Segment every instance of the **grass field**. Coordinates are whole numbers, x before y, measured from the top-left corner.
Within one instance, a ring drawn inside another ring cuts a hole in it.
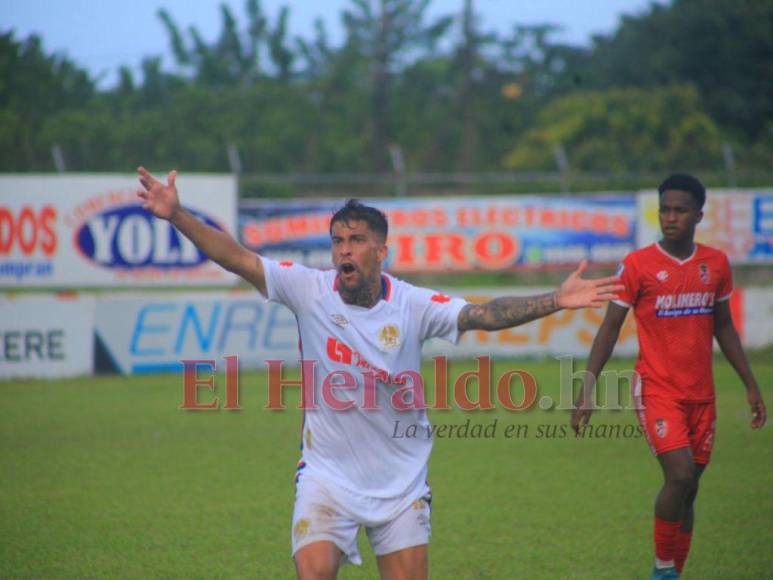
[[[265,378],[259,373],[241,375],[241,412],[181,412],[182,388],[179,376],[101,377],[62,381],[17,381],[0,383],[0,578],[52,578],[293,578],[289,547],[294,468],[298,457],[299,411],[266,412]],[[429,470],[433,493],[433,535],[430,549],[432,578],[646,578],[651,564],[651,511],[660,473],[642,438],[537,437],[545,425],[566,425],[567,412],[535,409],[523,412],[430,412],[435,424],[498,423],[494,439],[437,439]],[[684,578],[773,578],[773,430],[751,431],[742,387],[726,363],[716,364],[719,423],[713,461],[704,478],[699,498],[695,540]],[[558,377],[557,362],[498,362],[495,376],[509,368],[525,368],[537,377],[541,395],[554,393]],[[375,560],[363,540],[364,567],[345,567],[341,578],[375,578]],[[594,425],[635,424],[632,411],[596,413]],[[763,389],[773,384],[773,364],[760,361],[754,367]],[[511,423],[528,426],[528,436],[504,438],[505,426]],[[608,368],[629,368],[631,361],[617,361]]]

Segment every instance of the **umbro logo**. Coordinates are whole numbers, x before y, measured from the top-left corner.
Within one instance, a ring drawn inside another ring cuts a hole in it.
[[[337,314],[331,314],[331,318],[334,324],[338,326],[343,329],[350,323],[343,315],[335,313]]]

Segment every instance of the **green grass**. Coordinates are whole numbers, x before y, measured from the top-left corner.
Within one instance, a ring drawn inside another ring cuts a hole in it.
[[[183,395],[179,376],[101,377],[62,381],[19,381],[0,383],[0,577],[77,578],[173,578],[293,578],[289,539],[295,465],[298,455],[300,411],[267,412],[264,375],[246,372],[242,377],[242,412],[186,412],[178,409]],[[645,578],[651,564],[652,501],[660,482],[659,470],[642,439],[537,439],[539,425],[566,425],[567,412],[535,409],[523,412],[430,412],[434,424],[498,421],[495,439],[437,439],[430,468],[433,497],[433,536],[430,548],[432,578]],[[773,495],[773,440],[770,429],[750,431],[743,390],[728,365],[717,364],[719,424],[713,461],[705,475],[699,499],[694,547],[684,578],[762,578],[773,574]],[[494,367],[497,374],[508,368],[525,368],[537,376],[541,395],[556,393],[557,362],[507,361]],[[341,578],[375,578],[375,560],[363,540],[364,567],[345,567]],[[632,411],[596,413],[593,424],[635,424]],[[755,371],[763,387],[773,382],[773,364],[756,360]],[[502,436],[509,423],[529,425],[529,436],[511,440]],[[630,366],[630,361],[617,361],[609,368]]]

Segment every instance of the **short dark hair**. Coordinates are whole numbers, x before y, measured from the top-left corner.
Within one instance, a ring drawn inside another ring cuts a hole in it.
[[[706,190],[703,184],[694,176],[687,174],[672,174],[661,183],[658,189],[660,197],[665,191],[672,190],[684,191],[690,194],[693,198],[699,210],[702,210],[706,199]]]
[[[330,224],[330,231],[331,237],[334,224],[338,222],[362,221],[366,222],[370,230],[376,233],[386,241],[388,233],[388,223],[385,214],[376,208],[362,204],[358,199],[348,199],[343,207],[337,210],[333,215]]]

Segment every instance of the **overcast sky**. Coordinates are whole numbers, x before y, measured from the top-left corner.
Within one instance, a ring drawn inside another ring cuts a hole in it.
[[[157,16],[158,8],[166,8],[181,28],[196,26],[208,40],[215,40],[220,30],[219,1],[182,0],[0,0],[0,31],[15,30],[17,40],[35,32],[42,36],[46,51],[64,51],[80,65],[101,76],[100,86],[107,87],[115,83],[117,67],[125,63],[135,70],[144,56],[162,56],[164,69],[172,70],[173,64],[167,35]],[[638,14],[647,10],[653,0],[475,0],[475,8],[481,16],[484,29],[507,33],[514,24],[552,23],[564,28],[559,40],[575,44],[587,44],[592,35],[613,32],[622,14]],[[262,0],[261,4],[272,22],[283,3],[291,7],[290,26],[292,35],[311,36],[314,18],[321,17],[325,22],[334,42],[342,37],[339,14],[351,0]],[[462,11],[463,0],[432,0],[430,16],[438,16]],[[240,22],[244,24],[244,0],[227,0]]]

